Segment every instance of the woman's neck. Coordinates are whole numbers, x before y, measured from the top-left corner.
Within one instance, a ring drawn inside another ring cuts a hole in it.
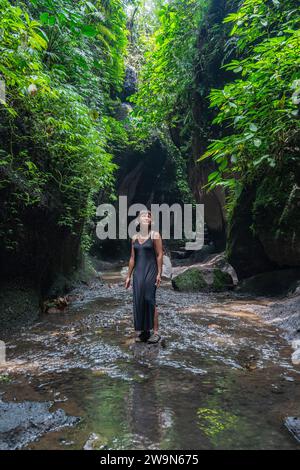
[[[147,238],[151,233],[151,231],[149,225],[143,225],[140,230],[139,235],[140,236]]]

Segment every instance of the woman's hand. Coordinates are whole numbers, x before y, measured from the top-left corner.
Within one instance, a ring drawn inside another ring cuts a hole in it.
[[[161,280],[161,276],[159,273],[156,278],[156,280],[155,284],[157,288],[160,286]]]
[[[130,287],[131,279],[130,277],[127,277],[125,281],[125,288],[128,289]]]

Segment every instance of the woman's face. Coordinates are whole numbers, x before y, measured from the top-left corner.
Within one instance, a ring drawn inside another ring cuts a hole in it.
[[[150,213],[146,212],[142,212],[139,217],[140,224],[143,225],[150,225],[152,220],[151,215]]]

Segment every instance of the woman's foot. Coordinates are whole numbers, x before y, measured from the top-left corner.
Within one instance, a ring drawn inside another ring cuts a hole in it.
[[[154,343],[158,343],[160,341],[161,337],[157,332],[154,332],[147,341],[147,343],[154,344]]]
[[[150,337],[151,336],[149,331],[143,331],[138,335],[136,336],[135,341],[136,342],[138,343],[143,342],[147,342],[147,341]]]

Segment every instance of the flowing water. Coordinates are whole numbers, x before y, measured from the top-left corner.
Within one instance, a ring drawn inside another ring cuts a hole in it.
[[[7,347],[7,364],[0,372],[8,375],[0,384],[3,402],[47,402],[51,412],[63,409],[66,415],[79,417],[80,421],[64,427],[57,426],[48,432],[32,433],[18,445],[31,449],[193,449],[295,449],[300,446],[283,424],[286,416],[300,416],[300,403],[299,368],[292,366],[290,359],[291,350],[276,328],[263,322],[258,314],[269,306],[269,299],[247,299],[231,293],[221,294],[183,293],[174,292],[168,283],[164,283],[157,293],[163,342],[159,345],[134,344],[133,339],[132,316],[132,290],[125,291],[122,280],[117,273],[106,273],[104,283],[98,281],[75,295],[70,307],[62,313],[44,315],[39,322],[6,339]],[[9,437],[6,442],[11,446]]]

